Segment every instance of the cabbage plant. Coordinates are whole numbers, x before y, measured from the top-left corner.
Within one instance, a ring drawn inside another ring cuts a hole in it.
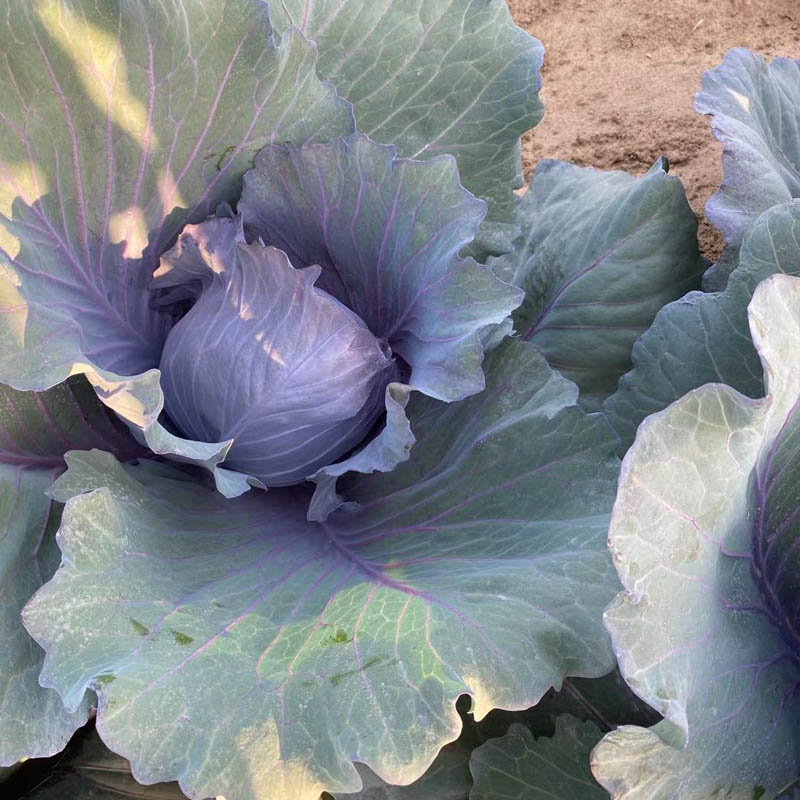
[[[614,671],[617,637],[603,626],[603,611],[621,588],[606,541],[625,435],[610,410],[621,386],[641,367],[639,336],[699,280],[708,263],[698,254],[695,217],[663,157],[641,178],[543,159],[521,199],[520,135],[540,121],[541,44],[513,24],[503,0],[285,0],[267,5],[256,0],[10,0],[0,21],[0,341],[0,768],[57,753],[92,717],[99,741],[80,733],[52,773],[67,782],[42,788],[52,796],[97,796],[96,773],[130,771],[108,794],[170,780],[173,796],[251,800],[360,796],[500,797],[511,757],[529,791],[604,792],[589,774],[589,752],[601,736],[626,721],[645,729],[656,720]],[[732,262],[746,263],[747,242],[731,235],[727,266],[712,273],[722,282]],[[620,656],[622,673],[639,696],[671,715],[638,685]],[[531,771],[527,755],[556,763],[549,774]],[[528,712],[511,722],[494,709]]]
[[[800,398],[797,361],[800,312],[800,134],[796,123],[800,100],[800,62],[782,57],[769,64],[756,55],[737,48],[705,76],[696,104],[699,111],[713,115],[713,130],[724,146],[722,187],[708,204],[708,215],[723,234],[727,250],[706,277],[713,291],[693,292],[663,308],[633,350],[634,369],[621,380],[617,392],[605,401],[608,416],[625,439],[643,419],[624,461],[608,540],[624,588],[605,613],[622,674],[635,692],[665,717],[654,726],[626,725],[606,734],[592,754],[594,775],[613,796],[630,800],[797,797],[800,772],[798,741],[798,443],[797,411]]]

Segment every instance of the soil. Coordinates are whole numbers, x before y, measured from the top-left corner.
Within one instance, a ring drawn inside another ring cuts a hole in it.
[[[702,72],[717,65],[729,48],[742,45],[771,59],[779,55],[800,58],[800,0],[577,0],[508,0],[516,22],[543,42],[546,52],[541,95],[547,108],[544,120],[523,140],[523,160],[527,178],[540,157],[558,158],[603,169],[622,169],[641,175],[661,154],[669,158],[670,172],[683,180],[689,201],[699,217],[701,251],[714,261],[722,245],[718,234],[703,217],[704,202],[717,190],[721,179],[721,146],[711,135],[710,120],[693,111],[694,93],[699,90]]]

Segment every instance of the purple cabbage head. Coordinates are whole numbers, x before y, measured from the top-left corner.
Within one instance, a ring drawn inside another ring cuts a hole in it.
[[[162,385],[168,414],[186,436],[205,442],[233,440],[225,465],[257,477],[266,487],[296,484],[356,446],[366,435],[382,411],[385,386],[400,373],[387,342],[379,340],[357,315],[329,294],[314,286],[321,268],[294,269],[284,252],[257,242],[246,244],[237,219],[219,218],[197,226],[189,226],[164,261],[164,283],[184,279],[199,286],[194,304],[169,332],[161,358]]]

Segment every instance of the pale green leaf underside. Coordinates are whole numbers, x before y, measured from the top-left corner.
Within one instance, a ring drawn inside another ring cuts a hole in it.
[[[320,76],[333,82],[339,93],[353,104],[357,128],[379,142],[396,146],[401,157],[426,159],[445,153],[456,156],[462,181],[471,192],[489,201],[489,215],[478,235],[478,251],[503,252],[508,249],[513,228],[511,218],[516,199],[512,190],[522,185],[520,136],[539,122],[544,112],[538,93],[543,52],[542,44],[514,25],[504,0],[402,0],[285,0],[273,4],[274,23],[279,31],[292,23],[318,44],[320,55],[317,68]]]
[[[797,343],[800,338],[800,279],[775,275],[760,284],[749,307],[751,333],[764,365],[768,394],[766,400],[754,401],[723,385],[706,385],[646,420],[624,462],[608,539],[624,588],[605,615],[623,675],[634,690],[667,718],[650,730],[627,725],[609,734],[593,753],[594,776],[619,800],[700,800],[719,796],[739,800],[771,798],[800,772],[797,726],[799,673],[795,656],[767,611],[768,602],[754,578],[755,493],[761,479],[753,476],[795,413],[800,393],[800,372]]]
[[[520,230],[511,253],[488,262],[500,278],[526,290],[526,300],[513,316],[518,333],[541,348],[551,365],[580,386],[582,406],[595,410],[616,388],[619,377],[631,367],[631,351],[638,336],[648,328],[659,309],[697,284],[706,262],[699,254],[696,235],[697,223],[678,179],[667,175],[660,161],[641,179],[620,171],[604,172],[559,161],[543,160],[538,164],[531,186],[514,214]]]
[[[633,351],[634,368],[621,379],[618,389],[604,404],[604,410],[626,446],[632,443],[637,427],[646,416],[662,409],[692,389],[711,382],[724,383],[751,397],[763,396],[763,385],[759,360],[748,330],[747,306],[758,283],[769,275],[777,273],[800,275],[800,199],[773,207],[760,216],[742,242],[738,267],[730,274],[725,291],[714,293],[693,292],[663,308],[656,317],[651,328],[638,340]]]
[[[599,616],[616,589],[604,538],[616,481],[615,440],[603,418],[575,407],[576,388],[550,370],[533,346],[508,341],[487,358],[487,390],[455,405],[413,397],[408,410],[419,439],[409,459],[390,476],[381,473],[358,480],[349,494],[363,505],[357,512],[333,514],[325,525],[305,521],[307,495],[290,490],[249,493],[230,502],[190,481],[169,467],[151,464],[125,469],[103,453],[72,453],[68,470],[53,491],[68,502],[59,536],[66,560],[55,578],[27,607],[26,624],[49,653],[42,681],[57,687],[71,707],[92,687],[99,695],[98,727],[106,743],[132,761],[135,776],[148,782],[179,778],[186,793],[223,795],[229,800],[315,800],[319,791],[354,792],[360,785],[352,760],[363,762],[388,783],[411,782],[424,772],[440,747],[456,737],[460,724],[454,705],[459,694],[472,694],[478,719],[495,706],[526,709],[567,675],[598,676],[613,664]]]
[[[470,760],[470,767],[474,780],[470,800],[590,800],[608,800],[608,795],[592,777],[589,760],[590,752],[602,736],[601,730],[591,722],[583,722],[568,715],[561,715],[556,720],[556,728],[552,737],[541,736],[535,739],[527,727],[514,723],[503,738],[490,740],[474,751]]]

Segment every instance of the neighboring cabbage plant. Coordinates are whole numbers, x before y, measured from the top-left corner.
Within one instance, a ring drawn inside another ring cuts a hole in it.
[[[476,756],[471,774],[446,749],[465,725],[455,702],[469,696],[469,725],[496,709],[527,710],[570,677],[592,679],[611,673],[615,661],[601,614],[620,588],[605,540],[619,472],[619,438],[600,409],[632,362],[633,343],[662,307],[697,284],[706,264],[697,251],[695,219],[664,158],[641,178],[545,160],[521,200],[520,135],[540,120],[541,44],[513,25],[503,0],[328,1],[184,0],[10,0],[0,23],[0,575],[0,767],[56,753],[90,717],[100,738],[144,785],[178,780],[164,792],[236,800],[317,800],[321,793],[395,792],[392,786],[456,776],[457,791],[492,792],[488,761],[507,747],[548,754],[576,766],[575,787],[589,780],[586,752],[622,718],[595,710],[589,689],[555,703],[547,732],[519,733]],[[69,773],[67,790],[92,795],[96,786]]]
[[[800,62],[781,57],[770,64],[745,50],[732,50],[720,66],[705,75],[696,108],[713,116],[713,130],[724,146],[722,187],[707,206],[709,216],[722,232],[727,246],[719,263],[707,275],[708,292],[694,292],[664,307],[633,349],[634,366],[603,406],[627,446],[643,421],[625,459],[610,531],[610,545],[624,589],[605,614],[622,674],[636,692],[666,718],[652,728],[625,726],[607,735],[593,753],[593,774],[617,798],[628,800],[703,800],[712,796],[744,800],[798,797],[800,790],[800,746],[798,736],[800,675],[798,529],[800,486],[798,448],[800,305],[800,142]]]

